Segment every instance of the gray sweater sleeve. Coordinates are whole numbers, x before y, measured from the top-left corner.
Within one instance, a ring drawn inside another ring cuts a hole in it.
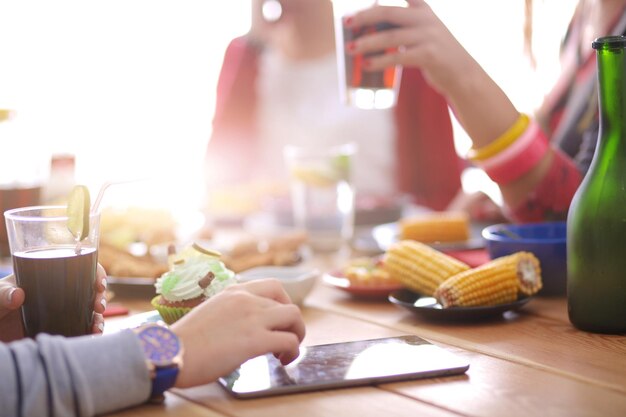
[[[36,340],[26,339],[8,344],[0,344],[0,408],[3,416],[82,416],[90,416],[109,412],[145,402],[149,396],[151,386],[144,356],[137,338],[129,329],[112,335],[65,338],[59,336],[39,335]]]

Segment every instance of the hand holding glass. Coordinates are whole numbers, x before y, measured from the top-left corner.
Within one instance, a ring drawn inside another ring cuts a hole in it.
[[[401,73],[401,66],[395,66],[379,71],[367,71],[365,67],[366,55],[349,55],[346,50],[346,45],[364,35],[393,28],[394,26],[386,22],[381,22],[375,25],[363,27],[352,28],[345,26],[345,18],[359,11],[379,4],[379,0],[333,0],[336,48],[340,95],[345,103],[362,109],[381,109],[393,107],[396,103]],[[392,4],[399,3],[399,1],[391,2],[387,1]]]
[[[67,336],[77,336],[91,334],[96,290],[95,282],[96,276],[100,215],[91,211],[89,215],[89,234],[77,245],[76,239],[67,227],[68,221],[65,206],[39,206],[22,208],[6,211],[5,215],[9,241],[17,285],[25,290],[26,296],[22,309],[26,337],[35,337],[39,332]]]

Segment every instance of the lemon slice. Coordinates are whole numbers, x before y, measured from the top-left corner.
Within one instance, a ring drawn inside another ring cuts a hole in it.
[[[326,187],[330,187],[336,185],[338,179],[335,176],[332,170],[318,167],[308,167],[296,166],[291,169],[291,175],[296,179],[310,186],[323,188]]]
[[[67,211],[67,226],[70,232],[75,238],[79,242],[86,238],[89,234],[90,195],[87,187],[83,185],[77,185],[72,190],[68,198]]]

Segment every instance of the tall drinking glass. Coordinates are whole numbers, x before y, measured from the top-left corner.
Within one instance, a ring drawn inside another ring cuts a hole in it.
[[[405,2],[401,0],[333,0],[334,23],[340,96],[346,104],[365,109],[381,109],[393,107],[396,103],[402,69],[400,65],[387,68],[381,71],[365,71],[364,62],[367,56],[361,55],[351,55],[346,52],[346,44],[364,35],[393,28],[388,22],[380,22],[374,25],[363,27],[349,28],[344,25],[344,19],[357,12],[379,4],[401,6],[406,6]],[[387,51],[380,51],[380,55]]]
[[[96,292],[95,286],[99,233],[100,217],[99,213],[90,213],[89,224],[89,235],[78,244],[67,226],[68,219],[65,206],[36,206],[13,209],[5,212],[7,231],[17,285],[25,290],[26,298],[21,310],[24,323],[26,336],[33,337],[40,333],[44,333],[68,336],[90,335],[93,322],[93,309]]]
[[[351,161],[357,147],[353,143],[327,149],[287,146],[284,151],[285,158],[290,175],[291,193],[295,226],[307,232],[309,244],[313,250],[321,252],[336,251],[342,249],[353,236],[354,228],[354,205],[355,193],[351,180]]]

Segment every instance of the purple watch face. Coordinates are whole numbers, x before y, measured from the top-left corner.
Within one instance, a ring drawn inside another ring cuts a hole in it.
[[[180,341],[171,330],[160,326],[151,326],[142,329],[138,336],[143,346],[144,351],[147,357],[154,365],[159,367],[171,365],[174,358],[180,353]]]

